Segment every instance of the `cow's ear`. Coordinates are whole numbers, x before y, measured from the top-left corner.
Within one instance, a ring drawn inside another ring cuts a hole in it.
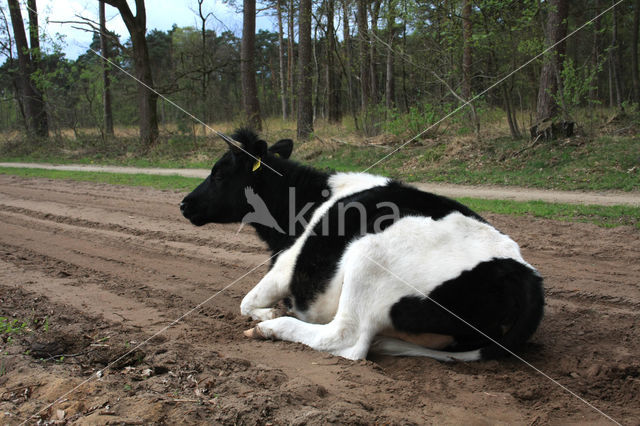
[[[267,151],[267,143],[263,140],[257,140],[253,145],[250,151],[252,153],[251,157],[253,158],[252,163],[252,172],[256,171],[261,167],[262,159],[266,155]]]
[[[270,147],[269,150],[270,153],[278,155],[283,158],[288,159],[292,153],[293,147],[293,141],[290,139],[282,139],[277,142]]]
[[[267,145],[266,141],[262,140],[258,140],[254,145],[253,149],[250,151],[253,151],[256,156],[260,158],[265,156],[267,152]]]

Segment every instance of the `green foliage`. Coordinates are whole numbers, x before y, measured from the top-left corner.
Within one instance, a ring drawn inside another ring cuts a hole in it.
[[[442,115],[442,110],[429,103],[426,103],[418,106],[412,106],[407,113],[401,113],[396,107],[388,112],[387,119],[383,125],[383,129],[387,132],[402,138],[411,137],[423,131],[434,124]],[[423,136],[424,137],[432,135],[436,133],[437,127]]]
[[[588,95],[595,87],[596,78],[602,67],[601,65],[594,69],[586,65],[581,67],[576,65],[572,58],[568,57],[565,59],[563,68],[561,74],[562,84],[562,93],[555,95],[556,102],[563,107],[566,115],[572,119],[573,111],[586,103],[595,104],[600,103],[596,100],[592,100],[588,99]]]
[[[0,335],[15,334],[19,334],[24,332],[27,327],[27,323],[23,321],[16,319],[12,319],[5,317],[0,317]]]
[[[8,343],[11,343],[14,335],[21,334],[28,330],[28,325],[26,322],[16,319],[12,319],[5,317],[0,317],[0,340],[4,340]]]
[[[359,113],[359,119],[362,131],[365,136],[370,137],[380,134],[381,127],[381,123],[384,121],[384,117],[386,112],[386,107],[382,104],[375,105],[370,105],[368,109]]]

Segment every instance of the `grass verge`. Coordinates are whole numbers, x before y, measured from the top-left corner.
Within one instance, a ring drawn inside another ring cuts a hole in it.
[[[457,119],[395,151],[419,129],[409,131],[402,126],[374,137],[366,137],[356,130],[353,121],[346,117],[339,126],[316,119],[311,140],[296,142],[292,158],[316,168],[340,171],[362,171],[387,155],[392,154],[373,168],[370,172],[408,181],[432,181],[462,184],[488,184],[564,190],[609,190],[638,191],[640,184],[640,113],[634,110],[621,117],[615,110],[590,108],[579,113],[577,134],[571,138],[553,141],[514,139],[508,136],[506,116],[498,109],[484,109],[482,133],[477,138],[463,119]],[[67,132],[43,141],[29,140],[17,135],[0,135],[0,161],[93,164],[147,167],[190,168],[209,168],[227,148],[225,143],[199,126],[192,127],[193,132],[181,132],[174,126],[166,125],[154,146],[144,146],[138,137],[136,128],[123,128],[116,131],[117,137],[103,141],[94,129],[83,129],[73,137]],[[265,120],[261,136],[271,143],[283,138],[296,138],[296,122],[273,118]],[[238,123],[218,123],[212,127],[231,133]]]
[[[472,209],[480,213],[492,213],[542,218],[562,221],[592,223],[602,227],[613,227],[627,225],[640,229],[640,208],[628,206],[608,206],[553,203],[538,201],[521,202],[502,200],[487,200],[471,198],[459,198],[458,200]],[[21,177],[71,180],[131,186],[145,186],[165,190],[188,191],[196,187],[203,179],[177,176],[165,176],[141,174],[124,174],[100,172],[67,171],[36,169],[0,167],[0,174],[12,175]]]
[[[201,183],[203,179],[178,176],[166,176],[143,174],[125,174],[102,172],[69,171],[22,168],[0,167],[0,174],[11,175],[30,178],[41,178],[103,183],[117,185],[150,187],[163,190],[168,190],[187,191],[191,190]]]

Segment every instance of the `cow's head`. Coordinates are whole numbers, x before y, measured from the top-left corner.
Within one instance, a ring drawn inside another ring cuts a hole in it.
[[[228,223],[239,222],[251,209],[245,194],[245,188],[255,188],[254,182],[258,179],[265,178],[265,173],[275,173],[264,165],[272,163],[275,156],[286,159],[291,155],[293,145],[293,141],[289,139],[280,140],[270,147],[253,132],[246,129],[239,129],[232,136],[233,141],[228,141],[229,149],[214,165],[210,174],[199,186],[183,199],[180,205],[181,213],[196,226],[201,226],[208,223]]]

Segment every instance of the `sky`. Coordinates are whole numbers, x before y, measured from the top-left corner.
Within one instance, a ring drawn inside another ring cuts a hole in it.
[[[75,59],[87,50],[92,38],[92,34],[75,28],[70,24],[57,24],[52,21],[78,21],[76,14],[98,22],[98,0],[37,0],[40,28],[49,38],[57,38],[56,33],[63,36],[63,50],[68,58]],[[198,4],[196,0],[146,0],[147,24],[147,30],[157,29],[167,31],[176,23],[179,27],[200,25],[197,10]],[[229,29],[240,36],[242,27],[242,15],[233,8],[219,0],[204,0],[204,13],[212,12],[217,19],[208,18],[207,28],[220,32]],[[116,8],[106,5],[107,28],[119,34],[123,42],[129,38],[128,32]],[[265,16],[259,16],[256,24],[259,29],[275,30],[275,26],[272,18]],[[135,12],[135,1],[127,0],[131,9]],[[26,8],[23,12],[23,19],[27,19]]]

